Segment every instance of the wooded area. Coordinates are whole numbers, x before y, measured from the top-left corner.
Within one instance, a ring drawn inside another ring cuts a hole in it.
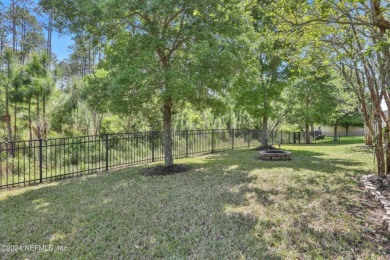
[[[0,139],[7,142],[7,149],[11,152],[14,141],[44,139],[51,137],[90,135],[101,135],[114,132],[163,131],[165,165],[173,165],[172,146],[172,130],[219,128],[254,128],[263,130],[262,145],[268,145],[268,130],[280,129],[307,132],[306,141],[310,143],[310,134],[314,124],[332,125],[336,134],[338,126],[364,126],[366,133],[366,145],[374,145],[379,176],[390,172],[390,159],[389,120],[381,104],[383,100],[390,107],[389,87],[390,69],[389,30],[390,26],[389,7],[385,1],[376,0],[362,1],[314,1],[270,0],[244,1],[234,0],[214,1],[192,0],[126,1],[122,0],[94,1],[69,0],[65,4],[60,0],[11,0],[9,5],[0,5],[0,112],[2,121]],[[52,52],[52,30],[71,33],[75,39],[70,58],[59,61]]]

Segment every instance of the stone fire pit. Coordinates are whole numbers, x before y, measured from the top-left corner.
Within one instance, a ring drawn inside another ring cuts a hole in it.
[[[289,152],[282,150],[265,150],[259,152],[259,159],[264,160],[280,161],[283,160],[291,160],[291,152]]]

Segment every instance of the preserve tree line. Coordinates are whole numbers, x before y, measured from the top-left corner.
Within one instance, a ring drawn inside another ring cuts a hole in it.
[[[388,117],[381,103],[385,102],[390,108],[389,86],[390,82],[389,17],[389,6],[382,0],[301,1],[283,0],[141,0],[128,1],[122,0],[92,1],[82,0],[11,0],[6,4],[0,4],[0,105],[1,125],[0,140],[10,144],[14,141],[62,136],[97,135],[109,132],[125,132],[155,130],[163,132],[165,165],[173,165],[172,146],[172,131],[176,129],[221,128],[262,128],[262,144],[268,145],[268,130],[279,129],[306,131],[306,141],[310,142],[310,133],[314,124],[332,125],[336,134],[338,126],[365,126],[366,145],[374,145],[379,176],[390,172],[390,146]],[[74,41],[69,58],[59,61],[52,51],[52,31],[71,34]]]

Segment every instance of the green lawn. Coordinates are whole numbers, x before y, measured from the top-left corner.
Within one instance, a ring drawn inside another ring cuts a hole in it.
[[[203,157],[175,161],[178,163],[190,163],[194,168],[190,172],[162,177],[145,177],[138,174],[138,168],[94,175],[20,189],[0,191],[0,245],[53,245],[53,251],[44,252],[21,250],[10,252],[0,251],[0,258],[28,258],[51,259],[58,258],[71,259],[190,258],[250,258],[271,259],[350,258],[370,259],[386,258],[379,247],[366,239],[364,233],[366,213],[359,202],[363,192],[358,185],[359,176],[372,172],[374,167],[372,154],[355,144],[333,146],[317,145],[285,145],[281,147],[293,152],[294,160],[285,162],[267,162],[256,160],[257,152],[252,150],[228,151]],[[353,217],[349,212],[362,211],[361,217]],[[55,250],[58,246],[67,246],[66,252]]]

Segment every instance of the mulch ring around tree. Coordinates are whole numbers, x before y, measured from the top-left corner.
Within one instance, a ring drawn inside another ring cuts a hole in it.
[[[375,176],[371,176],[368,180],[374,185],[377,190],[378,191],[380,192],[382,196],[386,197],[387,200],[390,200],[390,176],[382,177]]]
[[[192,167],[188,165],[180,164],[172,164],[174,165],[166,166],[162,165],[150,167],[142,169],[141,169],[139,173],[144,176],[163,176],[186,172],[190,170]]]

